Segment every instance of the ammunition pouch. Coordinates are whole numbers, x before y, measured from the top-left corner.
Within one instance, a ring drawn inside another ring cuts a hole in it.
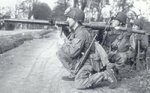
[[[94,71],[98,71],[99,72],[102,68],[103,70],[103,65],[100,59],[100,58],[97,53],[92,53],[94,54],[90,54],[90,63],[92,66],[94,70]]]

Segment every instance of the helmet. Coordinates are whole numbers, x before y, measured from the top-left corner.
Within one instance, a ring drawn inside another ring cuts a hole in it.
[[[132,19],[136,19],[136,13],[133,11],[128,11],[127,14],[128,18]]]
[[[84,21],[85,15],[83,11],[78,8],[67,8],[65,11],[64,15],[68,17],[73,18],[75,21],[82,22]]]
[[[117,13],[117,14],[115,19],[119,21],[124,24],[126,24],[127,16],[124,12],[121,12]]]
[[[142,17],[140,18],[135,20],[134,23],[136,25],[140,27],[140,29],[143,29],[144,25],[144,18]]]

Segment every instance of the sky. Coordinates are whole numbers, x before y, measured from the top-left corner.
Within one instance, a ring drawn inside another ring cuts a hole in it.
[[[24,0],[0,0],[0,7],[11,6],[9,7],[14,8],[16,3],[19,1],[19,2]],[[39,0],[40,2],[44,2],[48,4],[51,8],[52,9],[56,6],[55,2],[59,0]]]
[[[8,6],[12,7],[16,4],[17,0],[11,0],[11,3],[10,0],[0,0],[0,6],[3,7]]]

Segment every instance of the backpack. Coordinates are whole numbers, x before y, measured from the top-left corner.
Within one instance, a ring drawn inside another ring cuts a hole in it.
[[[97,42],[95,42],[95,52],[98,56],[100,59],[103,66],[103,67],[107,65],[109,63],[108,56],[106,52],[102,46]]]

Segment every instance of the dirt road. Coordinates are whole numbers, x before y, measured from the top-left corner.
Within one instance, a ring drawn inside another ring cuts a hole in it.
[[[0,55],[0,93],[128,93],[126,89],[124,87],[118,88],[114,90],[108,89],[108,87],[99,88],[88,90],[76,90],[74,87],[74,82],[72,81],[62,81],[61,77],[68,74],[66,70],[65,70],[60,62],[57,58],[56,56],[56,52],[59,46],[58,44],[59,40],[58,35],[57,33],[52,33],[50,37],[51,38],[41,39],[37,39],[30,41],[25,42],[24,44],[12,50]]]

